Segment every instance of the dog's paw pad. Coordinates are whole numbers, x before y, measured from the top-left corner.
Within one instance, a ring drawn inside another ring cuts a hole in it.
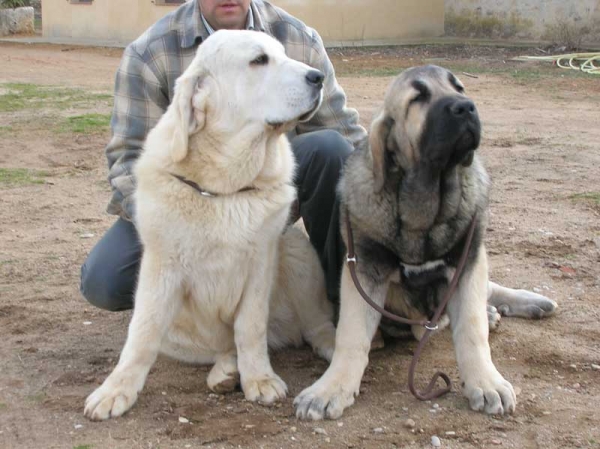
[[[266,404],[271,404],[275,401],[285,399],[287,391],[287,386],[280,377],[274,374],[273,375],[254,380],[245,381],[242,386],[246,399],[250,401],[257,401]]]
[[[218,382],[213,384],[208,384],[210,390],[218,394],[223,394],[228,393],[234,391],[239,383],[239,375],[237,376],[232,376],[222,379]]]
[[[215,364],[211,370],[207,378],[207,384],[210,390],[218,394],[223,394],[231,392],[239,385],[240,377],[239,373],[235,367],[224,367],[234,370],[231,372],[226,372],[220,364]]]

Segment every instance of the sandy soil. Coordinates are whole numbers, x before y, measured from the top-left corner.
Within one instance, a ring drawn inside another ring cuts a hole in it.
[[[446,448],[543,448],[600,447],[600,373],[591,366],[600,364],[600,125],[600,78],[510,62],[509,56],[529,51],[484,47],[407,47],[399,49],[338,50],[331,52],[350,105],[358,109],[366,126],[391,79],[386,75],[413,64],[432,62],[454,68],[478,106],[484,129],[481,153],[494,181],[487,241],[492,278],[509,286],[536,289],[558,301],[560,309],[554,318],[536,322],[505,318],[490,342],[497,367],[519,390],[517,414],[508,418],[489,417],[470,411],[464,398],[456,391],[436,401],[439,406],[414,400],[405,385],[414,341],[388,341],[384,349],[373,352],[357,402],[339,421],[298,422],[293,415],[292,398],[322,374],[327,366],[305,347],[273,354],[274,369],[288,382],[290,397],[273,408],[245,402],[241,391],[223,397],[211,394],[206,385],[207,368],[186,365],[163,358],[157,362],[135,407],[124,417],[100,424],[87,421],[82,414],[84,399],[114,367],[125,338],[130,313],[108,313],[88,305],[78,292],[79,268],[86,254],[114,220],[104,212],[109,195],[103,147],[109,138],[106,131],[83,134],[54,131],[53,122],[83,112],[110,113],[109,102],[51,112],[45,108],[0,112],[0,169],[22,168],[43,171],[41,183],[0,184],[0,448],[173,448],[202,447],[285,448],[371,448],[428,447],[432,435],[438,435]],[[6,93],[6,82],[79,87],[87,91],[109,93],[121,50],[53,46],[0,44],[0,94]],[[459,379],[448,331],[431,340],[420,363],[418,378],[423,383],[438,368]],[[409,417],[417,423],[413,430],[403,425]],[[179,417],[186,417],[191,423],[179,423]],[[462,75],[465,70],[478,78]]]

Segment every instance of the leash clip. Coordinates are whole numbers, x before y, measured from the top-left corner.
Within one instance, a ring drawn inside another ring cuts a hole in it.
[[[436,324],[433,326],[431,326],[431,322],[429,320],[427,323],[423,325],[425,329],[429,330],[430,331],[434,331],[438,330],[439,326]]]
[[[355,264],[357,263],[357,261],[356,256],[350,257],[347,256],[347,263],[351,263],[351,262]]]

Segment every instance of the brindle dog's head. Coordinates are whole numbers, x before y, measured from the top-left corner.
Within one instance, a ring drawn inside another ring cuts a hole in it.
[[[400,74],[391,84],[386,94],[383,107],[372,123],[369,140],[373,163],[374,186],[376,191],[382,191],[390,174],[399,171],[402,179],[400,197],[405,203],[403,209],[417,215],[408,220],[416,229],[431,226],[449,198],[444,198],[444,185],[449,179],[458,181],[458,169],[472,165],[475,150],[479,146],[481,129],[477,110],[473,102],[465,95],[463,85],[450,71],[437,66],[429,65],[409,69]]]

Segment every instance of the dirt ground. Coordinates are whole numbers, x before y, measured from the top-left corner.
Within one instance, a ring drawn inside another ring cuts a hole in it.
[[[84,399],[113,369],[125,339],[130,312],[110,313],[91,307],[78,292],[79,268],[90,249],[114,220],[104,212],[110,194],[103,148],[109,138],[106,127],[82,133],[56,128],[66,117],[89,113],[110,114],[110,98],[53,109],[52,101],[23,107],[0,109],[0,232],[0,447],[5,448],[328,448],[370,448],[429,447],[432,435],[438,435],[444,448],[508,447],[513,448],[600,448],[600,436],[600,204],[600,78],[539,65],[511,62],[509,58],[517,54],[539,54],[539,50],[452,46],[423,46],[331,51],[332,57],[352,106],[359,110],[362,122],[367,125],[393,74],[410,65],[432,62],[453,68],[478,106],[485,131],[480,152],[493,179],[490,222],[487,239],[492,279],[513,287],[531,288],[555,299],[559,305],[557,316],[540,322],[504,318],[499,330],[490,337],[494,363],[519,392],[517,413],[510,417],[489,417],[471,411],[457,389],[433,404],[416,401],[407,390],[407,372],[415,342],[388,341],[384,349],[373,352],[358,399],[339,421],[302,422],[293,417],[293,397],[319,377],[327,367],[305,347],[272,354],[273,366],[289,385],[289,397],[274,408],[245,402],[241,392],[216,397],[206,386],[207,367],[190,366],[159,357],[135,406],[125,417],[105,422],[93,423],[82,417]],[[35,45],[0,44],[0,103],[15,83],[58,86],[109,95],[121,50]],[[447,330],[428,343],[418,369],[421,385],[439,368],[459,379]],[[17,169],[29,169],[24,181],[6,180]],[[416,423],[413,430],[404,425],[409,417]]]

